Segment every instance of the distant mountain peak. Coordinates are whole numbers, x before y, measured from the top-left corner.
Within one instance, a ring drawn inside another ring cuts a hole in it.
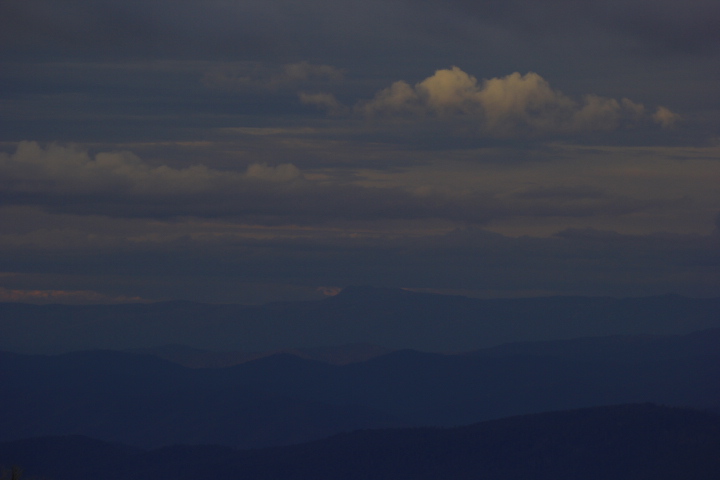
[[[377,298],[389,298],[406,297],[414,295],[414,293],[400,288],[379,287],[369,286],[349,286],[342,289],[338,294],[330,298],[337,299],[354,299]]]

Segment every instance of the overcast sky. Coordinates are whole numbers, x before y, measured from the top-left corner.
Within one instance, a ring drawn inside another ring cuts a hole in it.
[[[542,295],[720,295],[720,3],[715,0],[502,0],[305,0],[3,0],[0,7],[0,300],[81,303],[180,299],[240,303],[319,298],[347,285],[374,285],[490,297]]]

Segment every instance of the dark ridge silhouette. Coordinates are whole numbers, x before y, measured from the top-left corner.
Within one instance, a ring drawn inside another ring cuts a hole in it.
[[[647,337],[630,338],[582,339],[572,342],[513,345],[473,355],[449,355],[402,350],[361,362],[340,366],[283,353],[225,368],[190,369],[152,356],[108,351],[76,352],[57,356],[0,354],[0,374],[5,389],[13,394],[0,396],[0,440],[46,435],[78,434],[147,447],[184,443],[211,443],[247,447],[293,444],[355,429],[397,426],[453,426],[515,415],[611,404],[646,402],[702,408],[720,408],[720,338],[714,330],[685,336],[652,337],[650,347],[633,352],[632,345],[646,345]]]
[[[611,360],[616,362],[627,361],[641,361],[700,356],[716,356],[720,345],[720,327],[691,333],[686,335],[619,335],[604,337],[590,337],[538,342],[516,342],[466,353],[470,355],[497,357],[520,355],[530,355],[571,359],[597,361]]]
[[[212,305],[188,302],[172,302],[149,304],[80,306],[56,305],[0,304],[0,349],[24,353],[54,353],[95,348],[120,350],[156,347],[160,345],[183,345],[197,349],[232,352],[279,351],[361,343],[375,345],[389,350],[406,349],[441,352],[469,351],[514,342],[566,339],[588,336],[651,334],[657,335],[682,334],[704,329],[720,327],[720,299],[687,298],[673,295],[641,298],[557,297],[488,300],[367,287],[348,287],[338,295],[320,301],[271,304],[262,306]]]
[[[127,350],[132,353],[148,354],[191,368],[220,368],[236,365],[281,353],[286,353],[310,360],[316,360],[335,365],[343,365],[365,361],[389,353],[388,349],[368,344],[349,344],[345,345],[310,348],[296,348],[264,352],[216,352],[179,345],[167,345],[159,347]]]
[[[614,406],[522,416],[450,429],[433,428],[357,431],[306,444],[257,450],[238,450],[215,446],[177,446],[142,452],[125,446],[78,437],[52,437],[0,443],[0,464],[11,462],[24,465],[28,474],[46,476],[58,480],[181,480],[197,478],[259,480],[459,480],[484,478],[496,480],[678,480],[716,480],[720,475],[720,417],[705,412],[644,404]]]
[[[245,447],[296,443],[324,437],[339,432],[364,428],[404,425],[384,412],[353,404],[341,405],[289,397],[260,389],[248,382],[235,381],[231,371],[215,370],[206,371],[189,369],[154,357],[117,352],[93,351],[50,356],[7,355],[0,361],[0,370],[4,384],[13,394],[0,397],[0,440],[45,435],[78,434],[147,447],[181,443],[214,443]],[[310,363],[296,357],[284,355],[269,360],[284,365],[279,369],[292,371],[293,362]],[[317,361],[311,364],[332,368]]]

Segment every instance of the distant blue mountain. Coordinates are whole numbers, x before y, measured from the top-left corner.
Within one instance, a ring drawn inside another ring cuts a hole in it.
[[[403,423],[382,412],[362,406],[332,404],[279,395],[246,382],[237,382],[231,372],[193,370],[148,356],[106,351],[89,351],[52,356],[0,355],[0,373],[4,386],[12,390],[14,395],[0,396],[0,439],[5,440],[43,435],[61,435],[78,434],[147,447],[184,443],[194,444],[211,443],[243,447],[290,444],[324,437],[341,431],[402,425]],[[286,356],[294,362],[306,364],[301,358]]]
[[[75,352],[54,356],[0,353],[0,377],[7,395],[0,395],[0,441],[46,435],[82,435],[144,447],[208,443],[240,447],[252,447],[298,443],[356,429],[401,426],[452,426],[515,415],[621,403],[652,402],[670,405],[720,409],[720,329],[684,335],[660,337],[615,337],[508,345],[467,354],[450,355],[401,350],[367,360],[340,366],[283,353],[224,368],[191,369],[148,355],[108,351]]]
[[[226,351],[222,352],[199,349],[182,345],[168,345],[126,350],[135,353],[152,355],[182,365],[194,368],[217,368],[231,366],[262,358],[280,353],[285,353],[311,360],[316,360],[337,365],[342,365],[364,361],[391,352],[388,349],[368,344],[348,344],[344,345],[308,348],[292,348],[270,351],[258,352]]]
[[[270,304],[262,306],[212,305],[187,302],[173,302],[149,304],[78,306],[56,305],[0,304],[0,350],[30,353],[55,353],[95,348],[120,350],[157,347],[172,344],[207,350],[253,352],[353,344],[372,344],[384,349],[411,349],[440,352],[469,351],[511,342],[569,339],[576,337],[639,334],[678,334],[720,327],[720,298],[709,299],[687,298],[673,295],[641,298],[557,297],[484,300],[369,287],[347,287],[339,295],[320,301]]]

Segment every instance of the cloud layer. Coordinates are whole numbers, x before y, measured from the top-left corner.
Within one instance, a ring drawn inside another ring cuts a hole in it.
[[[718,292],[717,266],[720,158],[720,90],[717,85],[720,5],[717,1],[635,0],[537,1],[523,0],[308,0],[301,3],[285,0],[7,0],[0,3],[0,268],[0,293],[7,298],[89,299],[184,298],[219,301],[300,298],[320,286],[367,284],[462,291],[627,294]]]
[[[527,169],[516,178],[507,177],[507,185],[485,181],[479,175],[474,185],[461,177],[448,175],[445,181],[431,180],[441,172],[430,169],[422,177],[414,178],[411,172],[384,173],[371,171],[359,172],[348,178],[330,176],[313,172],[307,175],[293,164],[284,163],[273,166],[262,163],[251,163],[243,171],[214,169],[201,164],[180,168],[163,165],[152,166],[130,151],[102,152],[91,155],[86,151],[54,144],[44,148],[35,142],[21,142],[14,154],[0,153],[0,197],[5,205],[24,205],[41,207],[47,211],[134,218],[139,217],[160,218],[190,216],[209,218],[236,218],[246,222],[266,224],[322,224],[344,220],[350,221],[439,219],[444,221],[483,224],[497,220],[524,217],[545,217],[588,218],[603,215],[615,217],[646,211],[688,208],[689,200],[679,192],[660,191],[638,195],[630,191],[613,192],[602,185],[564,185],[565,180],[548,176],[542,185],[526,185],[528,180],[541,180],[540,173],[546,166],[539,164],[537,173]],[[621,168],[614,174],[620,177],[625,174]]]

